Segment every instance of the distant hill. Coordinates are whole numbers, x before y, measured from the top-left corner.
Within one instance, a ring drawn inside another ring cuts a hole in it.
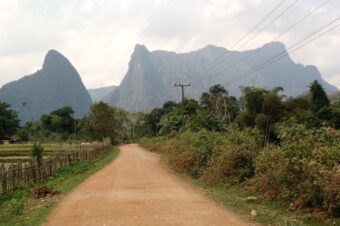
[[[230,51],[224,48],[210,45],[196,51],[178,54],[174,52],[160,51],[156,51],[150,52],[144,45],[136,45],[135,49],[130,61],[128,71],[121,84],[110,96],[105,98],[108,103],[130,111],[149,110],[153,108],[161,106],[167,100],[180,101],[180,90],[174,87],[174,83],[179,82],[184,82],[191,83],[191,87],[186,90],[186,97],[199,99],[202,92],[207,91],[209,87],[215,84],[223,84],[231,95],[240,96],[240,86],[250,86],[254,85],[259,87],[270,88],[280,86],[284,88],[284,93],[289,96],[297,96],[307,91],[310,83],[314,80],[318,80],[323,86],[328,93],[338,91],[336,87],[328,83],[322,78],[320,73],[315,66],[306,66],[294,63],[290,57],[285,58],[272,64],[264,69],[251,76],[246,76],[244,74],[282,51],[287,51],[283,43],[275,42],[263,46],[259,49],[251,50],[243,52]],[[219,60],[220,64],[212,70],[208,70],[215,61],[222,55],[226,56]],[[240,60],[242,62],[236,66],[230,67]],[[250,54],[255,54],[251,57],[246,57]]]
[[[102,101],[102,99],[108,95],[113,93],[113,92],[117,86],[108,86],[110,87],[105,87],[94,89],[89,89],[88,91],[91,97],[93,102],[97,102]]]
[[[19,113],[19,118],[24,122],[31,121],[33,116],[34,120],[39,119],[42,114],[49,113],[54,110],[66,106],[71,106],[75,112],[75,117],[81,117],[87,113],[92,103],[90,96],[82,82],[78,73],[66,57],[55,50],[50,50],[47,54],[44,61],[42,69],[31,75],[26,76],[16,81],[4,85],[0,90],[0,101],[4,101],[10,104],[14,110]]]

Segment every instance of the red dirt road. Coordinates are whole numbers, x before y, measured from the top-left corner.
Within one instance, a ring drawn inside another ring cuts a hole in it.
[[[199,191],[186,182],[178,178],[163,167],[159,161],[158,155],[151,153],[140,148],[136,145],[125,145],[120,148],[120,154],[118,158],[109,165],[86,180],[67,196],[51,214],[43,225],[63,226],[74,225],[93,225],[108,226],[112,225],[123,226],[229,226],[238,226],[249,225],[238,218],[238,216],[223,209],[208,199]]]

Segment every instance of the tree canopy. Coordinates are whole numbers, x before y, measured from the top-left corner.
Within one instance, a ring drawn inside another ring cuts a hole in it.
[[[18,116],[16,112],[10,109],[10,105],[6,103],[2,102],[0,102],[0,140],[9,138],[10,137],[18,130],[19,126],[19,121]]]

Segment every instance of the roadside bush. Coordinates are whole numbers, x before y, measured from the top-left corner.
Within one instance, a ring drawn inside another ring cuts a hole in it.
[[[165,142],[169,140],[165,137],[159,136],[161,137],[146,138],[142,138],[139,140],[139,144],[143,147],[151,151],[159,152],[160,150],[156,147],[160,146],[165,143]]]
[[[166,154],[166,159],[171,166],[178,172],[189,174],[195,178],[202,178],[212,183],[239,183],[254,175],[254,160],[258,152],[259,143],[261,139],[257,139],[259,133],[255,132],[243,132],[235,128],[231,128],[225,133],[212,132],[207,130],[201,130],[197,132],[186,132],[179,134],[175,137],[170,139],[163,138],[143,139],[140,141],[142,146],[152,151],[162,152]]]
[[[270,197],[291,202],[291,209],[297,209],[304,207],[319,208],[325,210],[332,216],[340,217],[340,146],[339,142],[340,138],[340,132],[328,127],[324,127],[317,129],[308,129],[302,125],[293,124],[288,126],[283,124],[280,128],[278,132],[281,142],[280,146],[271,146],[264,149],[256,160],[256,188],[264,192]]]
[[[176,171],[188,174],[198,179],[202,174],[207,166],[211,156],[215,151],[215,150],[223,140],[223,135],[216,132],[212,132],[205,130],[201,130],[197,132],[192,132],[188,131],[178,134],[174,137],[169,139],[167,138],[163,138],[141,139],[141,145],[146,148],[152,151],[162,152],[166,154],[166,159],[169,163]]]
[[[217,152],[219,148],[223,141],[223,135],[219,133],[213,132],[206,130],[201,130],[196,133],[186,133],[181,139],[190,141],[188,144],[192,146],[191,148],[193,151],[195,162],[191,171],[191,175],[196,178],[199,178],[204,172],[210,161],[212,155]]]
[[[234,184],[244,182],[247,178],[251,178],[254,174],[254,161],[259,151],[259,146],[256,137],[255,133],[245,132],[240,131],[237,129],[230,129],[223,137],[223,142],[218,148],[210,160],[208,169],[204,172],[204,178],[211,183],[223,183]]]

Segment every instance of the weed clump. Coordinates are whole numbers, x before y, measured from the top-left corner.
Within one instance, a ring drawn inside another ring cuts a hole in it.
[[[31,155],[39,166],[41,165],[43,158],[43,153],[44,149],[42,145],[39,143],[35,143],[32,148],[31,151]]]
[[[31,196],[37,199],[39,199],[55,195],[60,193],[59,191],[55,190],[52,188],[45,185],[38,185],[34,187],[33,187],[30,192]]]

